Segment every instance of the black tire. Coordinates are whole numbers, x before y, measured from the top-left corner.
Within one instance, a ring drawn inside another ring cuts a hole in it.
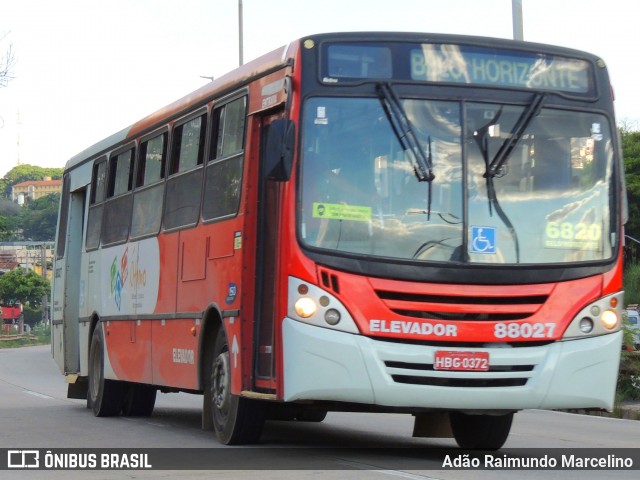
[[[102,327],[99,323],[94,330],[90,346],[89,361],[89,381],[87,403],[88,407],[92,409],[95,416],[102,417],[118,415],[122,409],[123,393],[123,383],[118,381],[110,380],[104,378],[104,341],[102,331]]]
[[[320,423],[325,419],[327,415],[327,410],[309,409],[304,409],[300,409],[296,415],[296,421],[311,422]]]
[[[266,420],[283,421],[293,421],[296,419],[297,409],[294,405],[273,402],[266,405]]]
[[[265,419],[265,407],[263,403],[231,394],[230,383],[231,377],[230,362],[228,344],[224,331],[220,329],[215,342],[211,373],[208,387],[211,399],[210,407],[214,430],[221,443],[231,445],[257,443],[261,435]]]
[[[157,389],[150,385],[134,383],[129,383],[126,387],[123,400],[122,412],[124,416],[146,417],[150,416],[154,409],[157,393]]]
[[[450,418],[451,426],[455,440],[461,448],[470,449],[497,450],[503,446],[509,434],[511,427],[514,413],[503,415],[471,415],[458,412],[450,412]]]

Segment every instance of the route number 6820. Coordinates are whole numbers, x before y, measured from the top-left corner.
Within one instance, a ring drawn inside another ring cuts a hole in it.
[[[555,327],[555,323],[521,323],[523,324],[512,322],[514,323],[497,323],[494,327],[494,334],[495,338],[502,339],[506,338],[513,339],[547,338],[552,338]]]
[[[557,239],[583,241],[598,241],[602,236],[602,230],[600,225],[596,224],[592,224],[564,222],[561,223],[552,221],[547,223],[546,230],[546,237],[549,239]]]

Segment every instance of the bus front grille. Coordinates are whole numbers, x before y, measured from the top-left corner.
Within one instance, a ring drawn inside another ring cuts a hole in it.
[[[416,318],[437,320],[484,321],[497,321],[520,320],[525,319],[533,315],[544,305],[550,292],[542,291],[539,287],[526,292],[526,287],[517,293],[512,291],[498,296],[483,295],[483,290],[474,295],[472,286],[466,288],[464,295],[447,288],[447,291],[431,293],[405,292],[382,290],[376,290],[376,294],[390,310],[396,314]]]
[[[467,387],[476,388],[499,387],[512,387],[525,386],[528,380],[527,378],[472,378],[454,378],[432,377],[426,377],[399,375],[393,375],[392,378],[397,383],[419,385],[423,385],[449,387]]]
[[[384,361],[387,372],[396,383],[433,386],[482,388],[493,387],[516,387],[526,385],[529,378],[528,372],[533,372],[535,365],[530,364],[516,365],[492,365],[488,371],[472,373],[473,377],[469,377],[467,372],[445,371],[436,371],[431,363],[414,363],[395,361]]]

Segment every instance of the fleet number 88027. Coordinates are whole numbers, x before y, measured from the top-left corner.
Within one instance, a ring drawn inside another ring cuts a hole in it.
[[[506,338],[513,339],[547,338],[553,337],[553,333],[556,325],[555,323],[497,323],[494,327],[494,334],[495,338],[502,339]]]

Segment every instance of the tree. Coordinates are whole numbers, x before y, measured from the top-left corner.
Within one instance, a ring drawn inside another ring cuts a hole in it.
[[[622,146],[625,169],[625,174],[629,207],[629,220],[626,226],[626,233],[635,239],[640,239],[640,131],[631,132],[621,129]]]
[[[21,216],[22,233],[24,238],[34,241],[54,241],[58,216],[58,209],[60,198],[60,193],[53,193],[27,203],[22,208]]]
[[[49,281],[32,271],[21,267],[15,269],[0,276],[0,296],[4,303],[11,304],[19,303],[33,307],[40,307],[44,295],[48,294],[50,287]]]
[[[15,203],[7,199],[0,199],[0,224],[2,225],[0,228],[0,241],[11,241],[15,240],[15,232],[21,230],[20,219],[21,207]]]
[[[0,215],[0,241],[4,241],[9,238],[10,232],[9,228],[6,221],[4,217]]]
[[[13,46],[10,42],[7,48],[0,58],[0,87],[5,87],[8,85],[9,81],[13,79],[12,70],[15,63],[15,54]],[[0,43],[8,36],[8,32],[0,35]]]
[[[12,186],[23,181],[36,180],[41,180],[48,176],[54,179],[61,179],[63,174],[63,168],[46,168],[29,165],[19,165],[10,170],[0,181],[0,241],[18,241],[26,239],[37,241],[53,241],[55,237],[59,198],[59,194],[53,194],[28,202],[22,207],[9,199]]]

